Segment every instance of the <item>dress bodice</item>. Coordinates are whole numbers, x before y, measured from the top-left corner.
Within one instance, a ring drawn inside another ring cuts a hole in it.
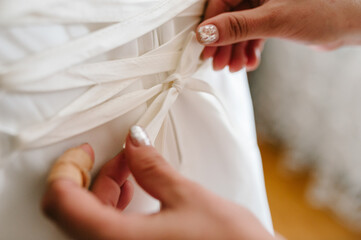
[[[121,150],[126,135],[130,126],[137,124],[145,127],[155,146],[180,173],[221,196],[248,208],[256,215],[269,231],[273,231],[265,192],[261,165],[255,134],[252,109],[245,71],[231,74],[227,70],[213,72],[210,61],[203,62],[198,59],[203,47],[197,43],[193,32],[201,19],[205,1],[189,0],[142,0],[81,0],[77,1],[65,0],[3,0],[0,5],[0,194],[7,197],[0,202],[0,239],[63,239],[62,235],[41,214],[38,207],[45,184],[46,175],[53,162],[64,150],[88,141],[95,150],[95,165],[92,175],[108,160]],[[125,211],[153,212],[159,210],[159,203],[136,186],[134,198]]]

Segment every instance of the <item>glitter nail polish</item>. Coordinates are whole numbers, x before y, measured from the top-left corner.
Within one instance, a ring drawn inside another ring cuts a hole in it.
[[[216,26],[212,24],[207,24],[209,25],[205,25],[198,28],[199,39],[201,43],[206,44],[208,44],[213,43],[217,41],[219,37],[219,33],[217,28]]]

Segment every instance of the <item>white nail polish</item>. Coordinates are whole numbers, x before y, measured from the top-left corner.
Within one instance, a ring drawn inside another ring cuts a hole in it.
[[[219,37],[219,33],[217,28],[216,26],[212,24],[207,24],[209,25],[205,25],[198,28],[199,40],[204,44],[208,44],[213,43],[217,41]]]
[[[143,129],[142,127],[138,126],[134,125],[136,126],[132,126],[130,130],[130,136],[132,141],[134,145],[138,146],[142,146],[147,145],[145,146],[150,146],[152,145],[149,138],[146,133]]]

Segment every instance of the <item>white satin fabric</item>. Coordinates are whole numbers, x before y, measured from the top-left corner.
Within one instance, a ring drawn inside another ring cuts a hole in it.
[[[213,72],[210,62],[200,62],[199,56],[203,48],[197,42],[193,31],[200,20],[205,2],[193,0],[172,1],[168,0],[131,0],[80,0],[75,2],[68,0],[5,0],[0,3],[0,176],[0,239],[64,239],[63,235],[48,221],[41,214],[39,206],[45,183],[46,174],[54,160],[66,149],[88,141],[95,150],[95,166],[93,176],[104,163],[121,150],[126,135],[130,126],[136,124],[145,127],[155,146],[179,172],[216,193],[248,208],[255,214],[269,231],[273,232],[264,185],[261,163],[256,140],[251,102],[245,72],[230,74],[228,70]],[[134,199],[125,211],[153,212],[159,210],[159,203],[137,187]]]

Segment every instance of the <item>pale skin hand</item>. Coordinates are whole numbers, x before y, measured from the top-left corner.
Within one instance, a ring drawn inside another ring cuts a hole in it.
[[[218,28],[219,34],[219,39],[214,43],[207,45],[203,53],[204,58],[213,57],[213,65],[216,70],[221,69],[228,65],[231,71],[236,71],[245,66],[250,70],[254,70],[258,66],[260,59],[260,53],[263,47],[263,39],[270,38],[279,38],[291,40],[306,44],[322,50],[332,50],[347,45],[361,45],[361,0],[245,0],[209,0],[205,15],[206,20],[199,25],[202,26],[209,24],[213,24]]]
[[[43,199],[42,208],[46,215],[70,236],[77,239],[191,239],[273,239],[251,212],[246,209],[219,197],[206,190],[197,184],[186,179],[173,169],[152,146],[136,146],[128,136],[125,150],[105,165],[95,181],[91,191],[81,188],[75,183],[65,179],[58,179],[49,185]],[[141,187],[151,195],[161,201],[162,207],[159,213],[149,215],[143,214],[125,214],[121,211],[130,201],[132,193],[132,186],[126,179],[131,172]],[[93,153],[89,145],[80,146],[93,157]]]

